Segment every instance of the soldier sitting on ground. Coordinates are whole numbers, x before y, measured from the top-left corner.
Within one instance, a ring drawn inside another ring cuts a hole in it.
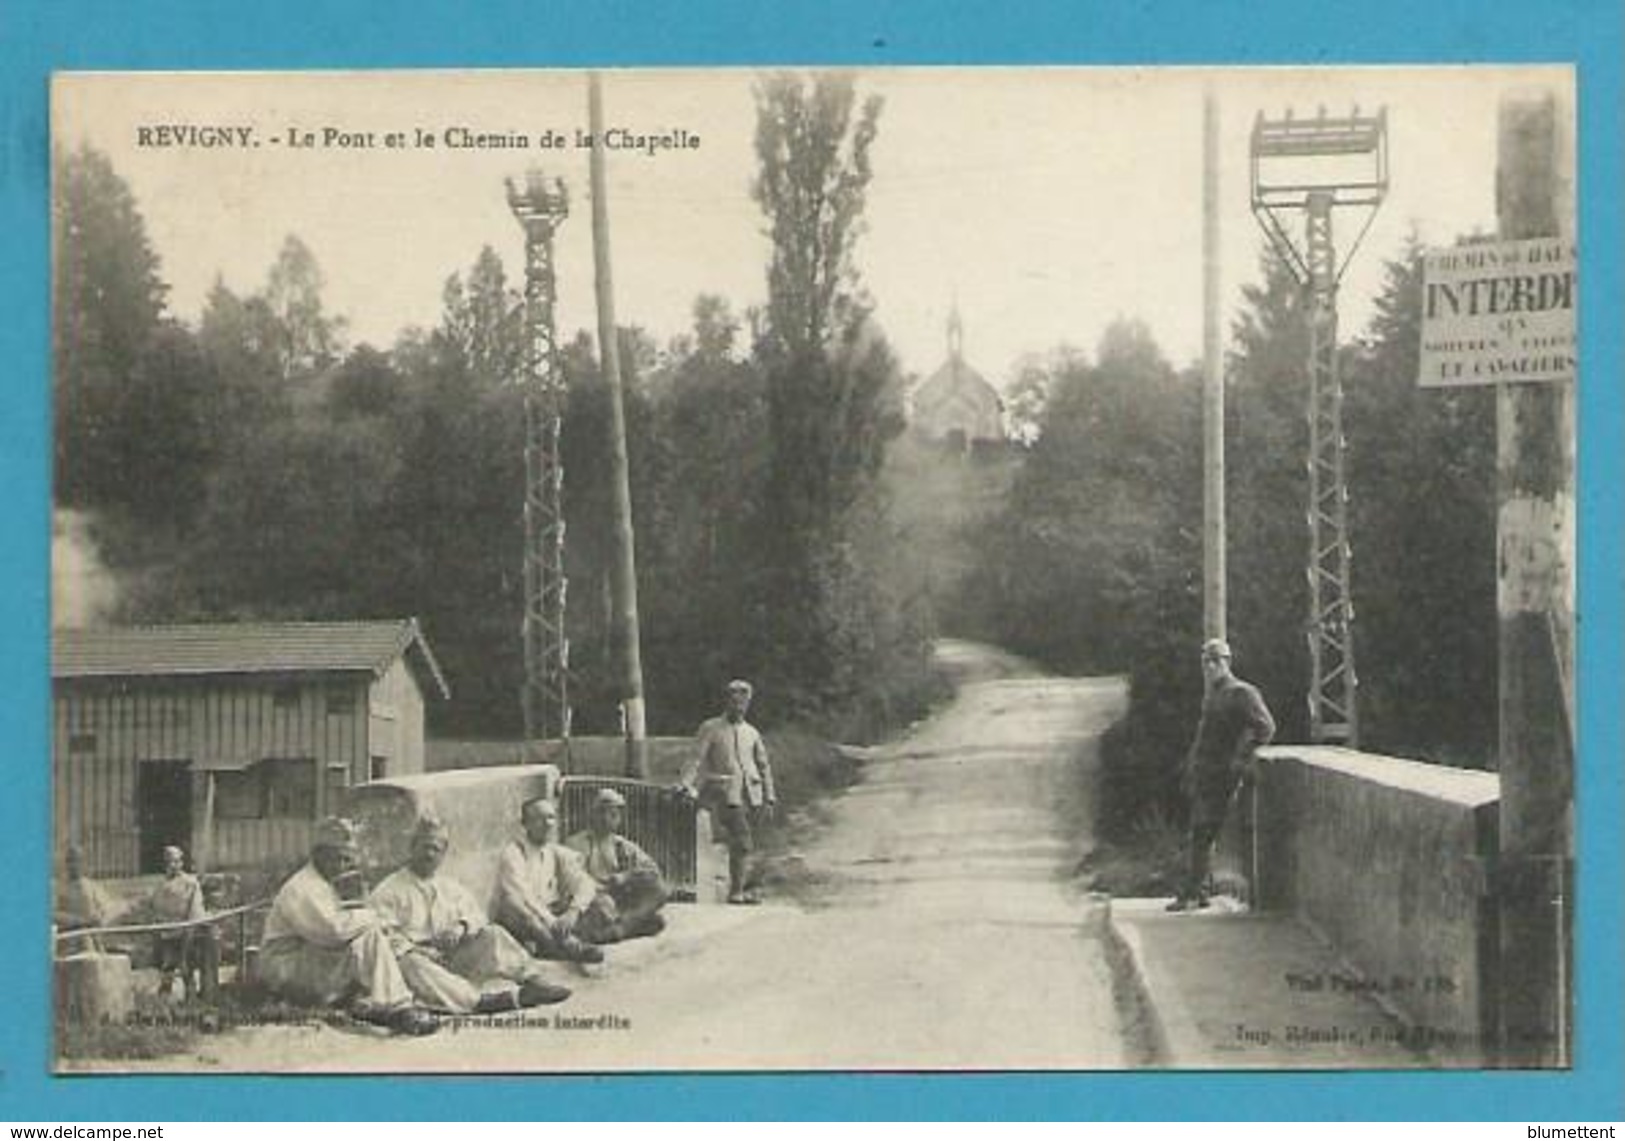
[[[594,943],[612,943],[625,939],[656,935],[665,929],[665,919],[658,913],[670,895],[657,862],[635,843],[622,834],[626,801],[619,792],[605,787],[596,794],[592,807],[589,828],[575,833],[565,843],[582,857],[586,870],[599,886],[595,907],[589,908],[578,928],[583,938]]]
[[[572,992],[545,980],[546,966],[527,952],[507,930],[489,923],[484,910],[461,883],[439,872],[449,846],[449,832],[440,821],[424,817],[413,832],[409,863],[386,878],[372,893],[369,903],[389,927],[403,977],[417,999],[432,1009],[455,1013],[489,1013],[564,1001]]]
[[[259,965],[259,976],[272,993],[313,1005],[333,1006],[354,996],[350,1009],[353,1016],[410,1035],[432,1034],[439,1028],[435,1017],[415,1004],[382,919],[354,897],[360,884],[360,855],[352,822],[332,816],[317,824],[310,859],[278,890],[265,923]]]
[[[590,963],[603,962],[604,951],[585,941],[579,930],[589,909],[604,910],[608,896],[599,904],[600,891],[576,852],[556,842],[558,807],[546,798],[532,798],[520,808],[524,835],[505,847],[499,857],[494,918],[538,958]],[[601,915],[587,922],[588,931],[609,919]]]

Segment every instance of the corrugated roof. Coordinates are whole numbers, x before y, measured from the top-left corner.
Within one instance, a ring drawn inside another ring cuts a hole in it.
[[[373,621],[234,623],[122,627],[53,631],[52,668],[53,678],[76,678],[355,671],[367,671],[380,676],[397,658],[415,648],[442,697],[450,695],[443,677],[415,618]]]

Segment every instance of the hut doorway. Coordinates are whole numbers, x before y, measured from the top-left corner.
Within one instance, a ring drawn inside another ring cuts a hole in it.
[[[143,761],[139,766],[137,786],[138,867],[142,874],[162,871],[162,848],[170,843],[190,847],[192,824],[192,781],[189,761]]]

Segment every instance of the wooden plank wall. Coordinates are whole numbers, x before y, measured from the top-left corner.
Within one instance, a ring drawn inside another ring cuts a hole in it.
[[[202,824],[203,772],[210,769],[242,770],[266,758],[308,758],[315,764],[340,763],[353,781],[367,772],[370,677],[362,673],[261,678],[214,678],[190,682],[167,679],[56,683],[53,704],[53,821],[58,851],[73,841],[84,847],[91,875],[135,875],[138,863],[137,768],[144,761],[188,761],[194,768],[194,816]],[[266,860],[280,861],[305,849],[309,829],[273,821],[235,821],[215,834],[216,866],[246,866]],[[328,692],[342,687],[353,691],[353,705],[348,713],[328,713]],[[94,749],[72,749],[75,736],[95,734]],[[325,782],[318,782],[317,815],[328,809]],[[194,833],[194,850],[204,838]]]
[[[425,772],[424,719],[424,704],[420,687],[403,657],[399,660],[372,686],[371,729],[371,753],[387,758],[389,778]],[[364,769],[360,780],[367,779]]]

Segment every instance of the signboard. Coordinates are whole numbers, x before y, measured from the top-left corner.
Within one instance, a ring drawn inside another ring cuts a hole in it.
[[[1425,254],[1419,384],[1428,388],[1520,382],[1574,381],[1576,373],[1575,311],[1577,302],[1575,245],[1568,239],[1551,238],[1450,247]]]

